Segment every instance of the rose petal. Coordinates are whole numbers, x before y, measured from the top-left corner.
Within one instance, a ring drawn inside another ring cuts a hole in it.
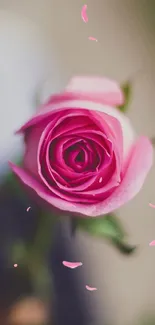
[[[80,109],[70,109],[66,110],[62,110],[62,114],[61,116],[55,125],[55,126],[53,130],[53,139],[62,136],[60,135],[71,134],[71,131],[73,131],[75,136],[77,128],[78,129],[84,129],[91,125],[92,128],[92,122],[90,119],[90,117],[87,112]]]
[[[88,291],[96,291],[97,289],[98,288],[88,286],[87,284],[86,286],[85,286]]]
[[[28,130],[25,134],[26,152],[25,150],[24,161],[24,167],[32,173],[37,177],[38,175],[38,168],[37,159],[38,151],[38,147],[42,133],[44,133],[44,131],[47,127],[48,125],[48,121],[43,121],[37,128],[33,128]],[[50,128],[52,128],[55,124],[57,120],[56,117],[50,124]]]
[[[155,246],[155,240],[153,240],[153,241],[149,243],[149,246]]]
[[[96,101],[96,100],[101,103],[112,106],[122,105],[124,102],[124,97],[121,89],[119,85],[114,81],[107,78],[91,77],[77,77],[79,76],[72,78],[68,85],[66,89],[66,92],[76,93],[79,97],[84,94],[90,101]]]
[[[18,266],[18,264],[15,263],[14,266],[16,269]]]
[[[90,113],[92,117],[97,124],[101,131],[106,134],[107,137],[109,138],[113,145],[113,149],[115,156],[116,162],[116,166],[118,178],[118,182],[119,181],[120,173],[122,168],[123,156],[123,138],[122,129],[119,121],[114,117],[107,114],[101,112],[97,112],[91,111]]]
[[[103,140],[105,143],[104,135],[105,131],[109,136],[109,137],[113,143],[116,161],[117,172],[115,176],[112,181],[112,185],[109,184],[108,189],[111,187],[115,186],[120,180],[120,173],[122,162],[122,153],[123,149],[122,136],[122,132],[120,124],[117,120],[117,119],[113,117],[103,113],[86,111],[82,112],[82,110],[78,109],[80,110],[72,110],[74,111],[69,110],[67,111],[68,113],[67,118],[77,116],[77,120],[81,117],[77,114],[83,115],[87,114],[88,121],[89,121],[89,117],[93,118],[94,123],[96,122],[101,130],[103,132],[99,135],[103,136],[102,142],[98,142],[103,146]],[[50,123],[49,123],[42,133],[39,143],[38,153],[38,157],[40,157],[39,152],[42,147],[42,142],[44,142],[45,136],[50,132],[52,133],[51,123],[52,123],[53,126],[53,121]],[[65,118],[66,111],[64,111],[64,116],[60,118],[62,122],[64,119],[65,121],[66,116]],[[38,167],[40,164],[39,171],[41,177],[41,165],[38,159]],[[54,131],[55,136],[60,136],[60,129],[58,133]],[[74,124],[74,120],[70,126],[71,128],[75,127]],[[58,124],[59,126],[60,121],[58,119],[55,128]],[[96,134],[100,132],[95,131]],[[106,123],[102,124],[102,121]],[[96,138],[96,141],[100,140],[98,139]],[[67,129],[68,131],[68,127],[67,125]],[[107,140],[108,144],[109,140]],[[43,181],[45,182],[45,178]],[[90,185],[92,182],[91,180]],[[62,129],[61,132],[63,131]],[[65,129],[64,132],[65,134]],[[93,138],[93,133],[92,136]],[[118,145],[119,142],[119,147]],[[58,155],[58,150],[57,153]]]
[[[153,208],[155,208],[155,205],[151,203],[149,203],[149,206]]]
[[[41,121],[46,117],[50,115],[52,111],[59,108],[60,109],[70,107],[77,107],[77,105],[74,105],[70,102],[78,100],[79,101],[87,101],[86,109],[87,108],[94,110],[99,110],[104,112],[117,118],[120,122],[123,130],[124,145],[125,155],[135,138],[135,135],[129,120],[123,113],[116,109],[109,106],[115,106],[123,104],[123,100],[124,101],[122,92],[118,84],[114,81],[105,78],[83,77],[74,77],[71,81],[66,89],[66,92],[61,94],[55,95],[50,97],[48,101],[42,106],[37,114],[20,128],[18,132],[22,132],[27,128]],[[79,103],[78,108],[84,106]],[[97,104],[98,102],[99,106]],[[102,105],[99,104],[102,103]]]
[[[118,208],[130,200],[139,192],[152,165],[153,161],[153,148],[150,140],[146,137],[141,136],[137,141],[131,150],[127,161],[126,166],[121,184],[120,184],[112,194],[112,195],[105,200],[94,207],[94,211],[92,216],[98,216],[96,215],[106,214]]]
[[[44,122],[43,125],[39,128],[35,128],[29,131],[26,136],[25,139],[26,145],[26,149],[24,157],[24,167],[29,170],[30,170],[30,172],[36,176],[38,176],[38,172],[37,157],[38,146],[42,132],[44,131]]]
[[[151,246],[155,246],[155,240],[153,240],[153,241],[149,243],[150,248]]]
[[[82,95],[75,99],[75,95],[70,94],[65,98],[63,94],[58,96],[58,100],[56,102],[51,98],[49,105],[45,104],[42,109],[41,113],[34,116],[19,129],[16,133],[20,133],[24,132],[32,126],[41,123],[45,120],[47,120],[47,123],[51,121],[51,117],[53,120],[55,116],[59,111],[61,114],[69,109],[76,110],[76,112],[72,112],[72,116],[76,114],[77,116],[81,113],[79,108],[82,108],[82,115],[85,116],[88,114],[83,112],[83,109],[102,112],[107,114],[115,118],[120,122],[123,134],[123,142],[124,158],[129,150],[135,139],[135,134],[131,125],[130,121],[127,116],[126,116],[117,109],[114,108],[107,105],[103,105],[97,102],[89,101],[86,96]],[[77,113],[77,109],[79,110]]]
[[[84,206],[83,205],[78,203],[79,200],[82,201],[82,199],[70,197],[71,196],[64,195],[58,191],[54,189],[54,188],[50,191],[47,186],[46,186],[31,176],[30,174],[20,167],[13,164],[13,163],[9,162],[10,167],[12,170],[16,175],[27,187],[31,189],[41,198],[50,205],[57,208],[58,210],[67,211],[71,211],[76,213],[76,212],[80,211],[81,206],[83,211],[84,210]],[[91,203],[91,200],[90,200],[83,198],[83,201],[89,204]],[[92,198],[92,202],[95,201]]]
[[[67,182],[58,174],[56,170],[54,170],[50,164],[49,159],[49,155],[46,155],[46,163],[47,167],[45,173],[45,163],[42,171],[42,158],[38,164],[39,168],[39,173],[41,178],[48,188],[58,196],[69,201],[75,202],[88,203],[92,203],[96,202],[99,198],[101,199],[107,196],[107,192],[112,189],[116,186],[118,186],[118,181],[119,179],[116,173],[112,178],[111,175],[114,171],[113,165],[108,172],[108,164],[106,170],[102,168],[102,171],[98,174],[97,172],[91,175],[91,178],[85,180],[78,186],[73,183],[75,182],[70,182],[67,187]],[[55,187],[55,185],[53,189],[52,182],[52,178],[59,188],[65,191],[65,196],[58,192]],[[104,176],[104,181],[101,187],[99,183],[100,175]],[[106,186],[104,186],[108,180],[107,173],[111,179]],[[57,149],[54,157],[54,153],[53,152],[53,158],[59,153]],[[67,192],[72,192],[68,198]],[[59,142],[65,141],[61,137]],[[78,193],[77,192],[86,190],[86,192]],[[50,128],[50,122],[47,127]],[[42,137],[44,140],[44,131]],[[93,194],[97,195],[95,199]],[[104,175],[106,172],[106,178]],[[103,147],[103,143],[101,142],[101,143]],[[41,139],[40,142],[41,144]],[[48,146],[49,148],[49,143]],[[59,160],[58,163],[59,165]]]
[[[96,41],[98,41],[95,37],[89,36],[88,39],[94,41],[98,42]]]
[[[55,196],[55,194],[50,191],[45,185],[41,183],[30,175],[29,173],[20,167],[10,162],[9,161],[9,165],[12,170],[21,181],[27,186],[31,189],[40,197],[52,206],[53,206],[61,210],[68,211],[75,211],[76,213],[77,206],[76,204],[72,204],[72,203]]]
[[[81,16],[84,22],[87,23],[88,22],[87,9],[87,5],[84,5],[82,8],[81,12]]]
[[[61,210],[66,211],[75,212],[75,214],[83,216],[90,216],[94,217],[106,214],[118,208],[125,203],[130,200],[139,192],[152,165],[153,159],[153,149],[151,144],[148,138],[144,137],[140,137],[133,147],[128,158],[123,180],[116,190],[106,199],[102,202],[97,204],[84,204],[68,202],[56,196],[49,191],[45,186],[35,179],[24,170],[18,166],[11,163],[10,162],[10,166],[13,171],[25,185],[32,189],[45,201]]]
[[[95,200],[92,196],[88,199],[86,196],[82,195],[82,197],[79,197],[78,193],[75,191],[78,190],[76,189],[80,190],[80,185],[78,188],[76,187],[75,189],[70,187],[70,188],[62,184],[60,177],[57,178],[58,175],[55,174],[53,170],[52,171],[52,175],[49,175],[51,177],[48,177],[48,172],[47,170],[44,178],[44,171],[41,175],[41,178],[47,187],[51,192],[53,194],[54,194],[64,200],[70,202],[76,202],[87,203],[91,203],[89,204],[96,202],[96,198]],[[81,185],[81,189],[82,189],[91,185],[94,180],[93,178],[91,179],[90,177],[90,181],[86,181],[85,183]],[[52,185],[52,181],[51,183],[52,178],[55,182],[55,185]],[[56,184],[57,186],[57,187],[55,186]]]
[[[37,163],[38,169],[38,173],[40,176],[40,178],[51,191],[59,197],[59,196],[62,198],[67,200],[68,201],[73,201],[78,202],[79,200],[80,199],[74,196],[73,198],[67,196],[67,194],[59,192],[59,191],[48,182],[42,170],[42,165],[45,169],[45,159],[43,165],[42,162],[42,156],[40,153],[45,138],[48,133],[47,131],[50,131],[51,127],[50,126],[51,124],[49,123],[42,133],[42,134],[39,141],[38,152],[37,150],[38,156],[38,165]],[[51,180],[52,182],[52,178],[60,188],[64,189],[66,193],[69,190],[70,189],[60,184],[56,178],[54,177],[54,173],[52,176],[53,170],[53,169],[49,162],[49,155],[46,154],[46,163],[48,167],[46,171],[46,177],[48,172],[49,176],[51,176]],[[80,190],[85,188],[89,186],[94,182],[95,176],[91,175],[93,176],[85,182],[87,183],[84,183],[74,189]],[[69,176],[70,172],[69,168],[64,169],[67,171]],[[73,175],[75,178],[75,172],[73,173],[72,171],[72,178],[71,178],[73,181]],[[59,168],[59,170],[62,166],[60,166],[58,167],[58,164],[57,164],[57,168]],[[81,178],[80,173],[76,174]],[[85,201],[85,198],[83,198],[83,201],[88,202],[88,200]],[[94,199],[92,199],[92,202],[94,202]],[[48,149],[49,145],[49,143],[47,146]],[[61,176],[63,176],[61,172]],[[86,175],[89,176],[89,174]],[[58,150],[57,153],[58,155]],[[50,169],[49,167],[50,165]]]
[[[67,267],[73,269],[77,268],[78,267],[83,265],[83,263],[81,262],[73,262],[63,261],[62,264]]]

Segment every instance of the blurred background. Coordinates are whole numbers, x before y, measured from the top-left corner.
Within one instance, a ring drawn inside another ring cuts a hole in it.
[[[7,168],[7,159],[15,159],[17,153],[21,151],[22,140],[12,134],[36,109],[36,95],[39,101],[44,101],[51,93],[62,90],[72,75],[91,74],[108,76],[121,82],[130,78],[133,82],[133,97],[128,114],[137,133],[155,137],[155,112],[154,108],[155,100],[155,0],[90,0],[86,3],[88,7],[88,24],[84,23],[81,18],[81,9],[84,4],[81,0],[0,0],[0,131],[0,173],[2,181]],[[74,277],[70,299],[77,293],[78,297],[73,308],[76,315],[72,316],[72,321],[77,318],[79,313],[78,307],[84,296],[83,311],[83,321],[79,319],[80,324],[109,325],[125,325],[136,324],[148,315],[155,315],[155,290],[154,285],[155,263],[155,248],[149,246],[149,242],[155,239],[155,210],[149,207],[149,202],[155,203],[155,168],[153,167],[142,190],[134,200],[122,208],[118,213],[128,232],[131,242],[139,246],[137,253],[129,258],[122,256],[111,247],[104,242],[79,233],[73,243],[68,237],[66,228],[61,228],[61,235],[66,244],[66,254],[71,254],[82,260],[84,264],[83,269],[79,271],[82,278]],[[98,291],[90,293],[83,290],[85,283],[97,287]],[[63,307],[66,293],[64,289],[59,290],[59,295],[63,296]],[[67,312],[63,315],[71,312],[72,308],[68,300]],[[98,42],[90,41],[89,36],[97,38]],[[71,318],[65,318],[64,324],[69,323]],[[69,246],[73,246],[73,252],[68,253]],[[5,213],[3,209],[1,213],[1,219]],[[55,257],[59,255],[57,248]],[[6,199],[5,204],[9,204]],[[62,278],[62,273],[58,279]]]

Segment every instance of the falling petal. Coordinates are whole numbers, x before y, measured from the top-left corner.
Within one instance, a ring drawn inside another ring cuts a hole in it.
[[[98,40],[94,37],[90,37],[92,36],[88,37],[89,40],[96,41],[97,43]]]
[[[155,208],[155,205],[154,205],[150,203],[149,204],[150,207]]]
[[[73,262],[63,261],[62,264],[67,267],[72,269],[77,268],[77,267],[82,266],[82,262]]]
[[[32,208],[30,207],[28,207],[27,210],[27,212]]]
[[[15,269],[17,266],[18,268],[18,264],[14,264]]]
[[[87,12],[87,5],[84,5],[82,8],[81,12],[81,16],[82,20],[86,23],[88,22],[88,18],[87,14],[86,10]]]
[[[155,246],[155,240],[153,240],[153,241],[149,243],[149,246]]]
[[[97,289],[98,288],[88,286],[87,284],[86,286],[85,286],[88,291],[96,291]]]

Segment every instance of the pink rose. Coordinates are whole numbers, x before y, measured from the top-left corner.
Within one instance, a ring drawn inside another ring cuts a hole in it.
[[[123,95],[119,86],[113,81],[103,78],[95,78],[77,77],[72,79],[69,85],[62,94],[51,97],[47,103],[43,105],[37,115],[31,118],[18,132],[25,134],[25,140],[26,148],[23,168],[10,163],[12,170],[26,186],[35,191],[38,196],[47,202],[52,206],[64,211],[92,217],[106,214],[118,208],[131,199],[138,193],[142,186],[149,170],[152,164],[153,156],[153,151],[151,143],[147,137],[142,136],[135,140],[135,135],[127,117],[116,108],[116,106],[123,104]]]

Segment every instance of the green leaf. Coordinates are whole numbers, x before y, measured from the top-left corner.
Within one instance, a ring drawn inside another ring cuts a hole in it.
[[[89,218],[85,219],[81,218],[77,219],[77,227],[86,232],[92,235],[100,238],[104,238],[110,241],[120,252],[124,254],[128,254],[132,253],[135,249],[135,246],[131,246],[126,243],[125,239],[126,233],[123,228],[120,222],[115,215],[111,214],[98,218]]]
[[[126,112],[128,107],[131,96],[132,90],[131,82],[128,81],[122,85],[121,88],[124,95],[124,104],[120,106],[118,106],[118,109],[123,112]]]
[[[96,218],[89,218],[85,219],[85,218],[78,219],[77,223],[78,227],[79,227],[85,231],[86,231],[93,235],[97,235],[99,237],[118,238],[123,239],[125,234],[119,221],[115,216],[111,214],[102,217]]]
[[[135,251],[137,247],[135,246],[130,245],[127,243],[123,241],[113,239],[112,242],[115,246],[118,250],[119,249],[120,252],[126,255],[129,255]]]

